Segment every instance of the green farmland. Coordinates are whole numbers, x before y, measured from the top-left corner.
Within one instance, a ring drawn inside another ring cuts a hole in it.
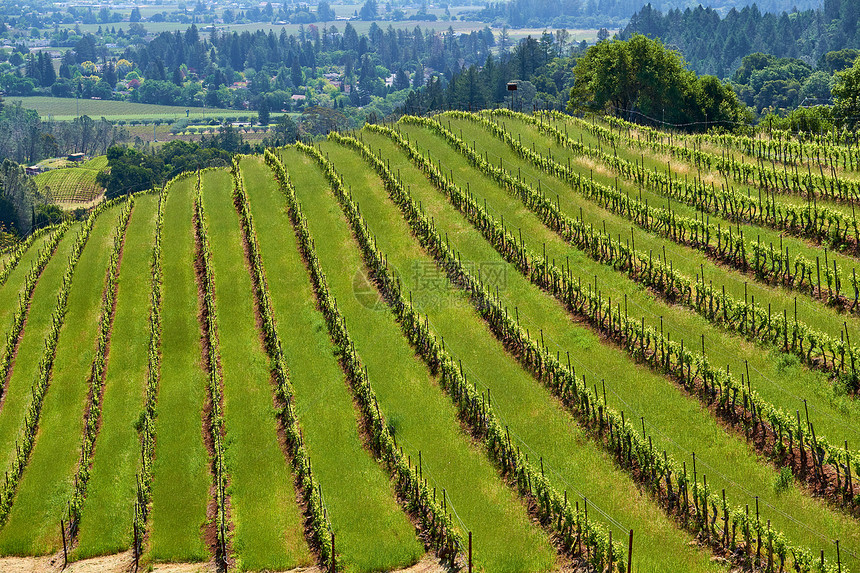
[[[86,204],[99,198],[105,190],[97,183],[97,176],[100,170],[106,166],[105,156],[99,156],[78,167],[65,167],[48,171],[35,176],[35,180],[40,192],[47,195],[51,202],[70,205]]]
[[[211,118],[226,118],[252,115],[248,111],[212,108],[173,106],[119,101],[46,97],[48,96],[29,96],[10,99],[15,102],[20,101],[25,108],[37,110],[41,117],[62,121],[68,121],[82,115],[87,115],[95,119],[104,118],[111,121],[178,120],[186,117],[186,109],[189,117],[196,119]]]
[[[792,142],[663,133],[616,120],[498,111],[416,117],[236,159],[231,167],[183,174],[161,189],[98,204],[84,221],[45,230],[0,261],[0,326],[6,334],[0,364],[6,382],[0,397],[0,569],[30,562],[33,570],[61,564],[115,571],[179,564],[211,571],[371,571],[598,572],[772,572],[831,573],[860,571],[860,279],[860,236],[851,205],[859,160],[830,165],[828,158],[858,152],[819,142]],[[98,158],[74,170],[104,168]]]

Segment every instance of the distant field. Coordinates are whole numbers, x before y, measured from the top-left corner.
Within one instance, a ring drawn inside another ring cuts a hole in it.
[[[426,29],[444,31],[451,27],[455,32],[464,33],[482,29],[490,24],[485,22],[468,20],[444,21],[440,19],[436,21],[414,21],[410,20],[396,21],[380,21],[376,24],[385,29],[390,25],[395,29],[406,29],[411,30],[416,26]],[[298,34],[300,24],[275,24],[258,22],[243,24],[218,24],[217,29],[222,32],[253,32],[257,30],[280,32],[284,28],[288,34]],[[156,34],[166,31],[174,32],[178,30],[183,31],[190,27],[190,23],[168,22],[143,22],[142,24],[149,33]],[[359,34],[366,33],[373,22],[367,21],[353,21],[349,22]],[[535,33],[532,29],[510,30],[512,38],[526,37],[530,31],[534,35],[542,33],[542,27]],[[82,24],[78,26],[82,31],[94,33],[98,30],[99,24]],[[339,30],[343,30],[347,22],[343,20],[327,23],[329,27],[334,26]],[[129,27],[129,22],[111,23],[112,27],[125,29]],[[597,30],[588,30],[591,38],[596,37]],[[203,31],[209,24],[198,24],[198,28]],[[313,25],[319,27],[324,23],[318,22]],[[73,24],[60,27],[74,28]],[[340,15],[341,11],[335,6],[336,11]],[[493,33],[498,34],[500,30],[495,29]],[[576,35],[577,41],[583,39]],[[551,32],[555,28],[546,28]]]
[[[41,96],[10,98],[9,102],[21,101],[24,107],[36,110],[43,118],[48,117],[61,121],[74,119],[78,114],[87,115],[95,119],[103,117],[109,120],[161,119],[178,119],[186,117],[186,109],[193,118],[216,117],[256,116],[255,112],[227,109],[157,105],[121,101],[60,98]]]
[[[105,155],[91,160],[82,166],[58,169],[50,171],[37,175],[35,179],[40,191],[50,188],[52,201],[56,203],[63,203],[78,204],[91,202],[100,196],[104,190],[96,183],[96,177],[100,169],[106,166],[107,162]]]
[[[97,156],[87,161],[80,166],[85,169],[96,170],[100,170],[106,168],[108,165],[108,161],[106,155],[100,155],[102,156]]]
[[[555,32],[558,28],[548,27],[550,28],[531,28],[509,29],[509,36],[512,41],[516,42],[529,36],[539,38],[544,31]],[[584,40],[591,43],[595,42],[597,37],[598,29],[568,29],[570,36],[568,40],[568,45],[574,42],[580,42]],[[498,42],[499,30],[494,30],[494,34]]]

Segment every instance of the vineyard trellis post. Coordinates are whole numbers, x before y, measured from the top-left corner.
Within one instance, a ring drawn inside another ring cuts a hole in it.
[[[472,552],[472,533],[470,530],[468,533],[468,573],[472,573],[473,569]]]
[[[633,542],[634,530],[630,528],[629,535],[628,550],[627,569],[627,573],[632,573],[632,562]]]
[[[63,569],[65,569],[67,565],[68,561],[67,552],[67,546],[65,530],[63,519],[61,519],[61,532],[63,543],[64,562]]]

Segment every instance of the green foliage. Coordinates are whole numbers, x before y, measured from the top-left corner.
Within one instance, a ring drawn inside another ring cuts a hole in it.
[[[350,128],[350,123],[345,114],[338,110],[333,109],[320,106],[314,106],[305,109],[302,113],[302,120],[300,125],[301,135],[308,137],[314,137],[324,135],[332,131],[338,131]]]
[[[787,491],[794,483],[794,477],[789,466],[782,467],[777,475],[774,485],[774,490],[777,495],[781,494]]]
[[[678,46],[697,73],[710,73],[724,78],[730,76],[742,58],[757,52],[772,54],[777,58],[798,58],[808,62],[821,62],[830,74],[850,56],[849,52],[833,57],[828,70],[825,55],[828,50],[841,50],[855,47],[858,42],[857,13],[856,3],[846,0],[826,0],[823,11],[819,2],[807,4],[802,11],[788,10],[797,3],[773,2],[770,9],[766,9],[761,1],[735,10],[726,11],[712,3],[685,10],[670,10],[662,12],[648,3],[635,14],[621,34],[622,39],[628,39],[638,33],[661,39],[668,45]]]
[[[834,118],[845,126],[855,129],[860,122],[860,59],[857,59],[852,67],[836,74],[836,81],[832,91],[835,102],[833,112]]]
[[[109,170],[100,172],[97,181],[106,188],[106,197],[112,198],[120,195],[142,191],[161,184],[167,179],[186,171],[191,171],[211,166],[221,166],[229,164],[231,153],[218,145],[228,145],[236,151],[242,140],[234,130],[228,128],[209,139],[203,139],[200,143],[175,140],[165,144],[152,154],[144,153],[133,148],[115,146],[110,148],[107,153]]]
[[[729,86],[723,84],[713,76],[698,77],[686,68],[683,60],[678,53],[667,49],[659,41],[651,40],[641,35],[635,35],[628,41],[615,40],[599,43],[589,48],[577,62],[574,71],[575,79],[568,104],[569,111],[588,110],[599,111],[640,121],[662,121],[694,129],[723,124],[731,125],[748,119],[746,112]]]
[[[44,205],[40,205],[36,208],[34,226],[35,228],[39,228],[51,225],[59,224],[63,219],[64,215],[62,210],[58,205],[52,204],[46,204]]]

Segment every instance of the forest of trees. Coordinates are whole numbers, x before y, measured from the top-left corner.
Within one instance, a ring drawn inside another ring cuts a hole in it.
[[[860,18],[860,3],[855,0],[824,0],[823,6],[803,11],[783,12],[779,14],[763,12],[756,6],[730,11],[723,17],[713,7],[681,10],[675,9],[663,13],[651,4],[645,6],[631,18],[630,22],[620,35],[621,39],[628,39],[636,34],[659,38],[667,45],[681,51],[692,69],[698,72],[728,78],[741,64],[742,59],[749,54],[760,52],[780,58],[797,58],[814,67],[830,52],[860,47],[860,30],[857,23]]]
[[[567,32],[560,30],[553,34],[546,32],[538,38],[529,37],[520,42],[511,52],[487,57],[482,66],[476,65],[466,66],[443,81],[437,77],[431,78],[421,90],[408,93],[403,112],[418,114],[433,110],[452,108],[457,109],[478,109],[494,106],[512,101],[506,84],[515,81],[518,85],[515,106],[524,111],[537,107],[562,109],[568,98],[568,91],[573,82],[573,67],[576,55],[586,48],[580,44],[570,44]]]
[[[470,17],[489,22],[503,22],[513,27],[616,27],[623,24],[642,7],[642,0],[504,0],[490,3],[482,10],[468,13]],[[652,10],[671,11],[694,9],[701,4],[699,0],[652,0],[650,6]],[[725,13],[731,10],[739,10],[754,4],[752,0],[712,0],[706,4],[717,14]],[[785,10],[785,0],[757,0],[757,10],[768,12],[780,12]],[[811,9],[820,5],[819,0],[795,0],[791,5],[798,9]]]
[[[101,39],[87,33],[63,57],[57,74],[46,56],[29,55],[21,64],[21,70],[0,74],[0,87],[9,95],[50,95],[61,97],[116,99],[155,104],[274,111],[300,111],[305,107],[318,106],[350,110],[358,121],[371,113],[386,115],[406,97],[406,88],[419,88],[433,73],[449,77],[463,66],[484,62],[497,41],[489,28],[457,35],[451,28],[440,33],[416,26],[412,29],[382,28],[375,23],[361,36],[350,23],[340,32],[334,27],[302,26],[296,35],[261,31],[201,34],[193,24],[184,32],[163,32],[148,42],[137,42],[111,58]],[[400,93],[389,102],[385,101],[391,94]]]
[[[32,163],[48,157],[54,157],[78,152],[93,155],[104,154],[109,146],[128,140],[128,133],[122,128],[102,119],[94,120],[85,115],[68,122],[50,121],[43,121],[36,111],[23,108],[19,102],[0,104],[0,159],[8,158],[20,163]]]

